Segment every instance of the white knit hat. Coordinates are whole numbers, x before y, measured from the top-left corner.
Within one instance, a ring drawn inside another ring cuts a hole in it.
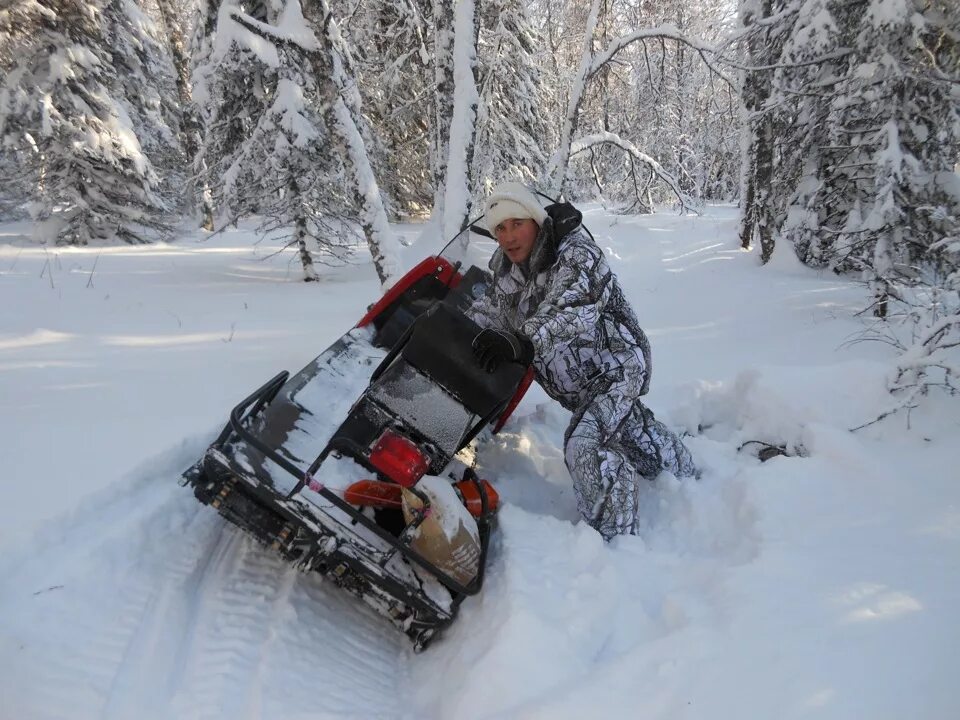
[[[485,211],[485,221],[488,230],[493,233],[496,227],[505,220],[513,218],[523,219],[528,218],[534,220],[538,225],[542,226],[547,214],[536,196],[522,184],[515,182],[505,182],[497,186],[486,200]]]

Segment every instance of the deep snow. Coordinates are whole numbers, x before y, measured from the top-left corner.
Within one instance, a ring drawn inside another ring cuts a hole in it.
[[[195,233],[170,246],[69,250],[25,245],[26,225],[0,226],[0,435],[4,461],[0,531],[0,715],[13,718],[432,718],[533,717],[757,718],[956,718],[960,713],[955,677],[960,653],[960,450],[960,404],[932,395],[908,418],[900,414],[856,433],[847,432],[889,406],[884,388],[892,357],[884,345],[844,345],[861,326],[852,314],[867,303],[861,286],[804,268],[780,251],[768,269],[735,248],[735,210],[717,207],[704,217],[613,217],[593,207],[586,220],[606,252],[653,343],[655,370],[649,404],[669,423],[684,432],[705,476],[698,482],[660,481],[644,485],[643,534],[604,544],[593,530],[578,523],[561,447],[566,414],[534,388],[502,434],[481,448],[480,463],[505,499],[483,593],[465,603],[456,625],[426,653],[414,657],[402,635],[321,578],[297,573],[225,524],[175,483],[180,472],[196,459],[238,400],[281,369],[297,370],[356,321],[379,291],[369,262],[325,271],[321,283],[303,284],[290,254],[271,257],[269,243],[253,246],[249,227],[206,239]],[[415,244],[403,252],[407,268],[434,249],[415,226],[394,227]],[[786,445],[792,455],[760,463],[750,439]]]

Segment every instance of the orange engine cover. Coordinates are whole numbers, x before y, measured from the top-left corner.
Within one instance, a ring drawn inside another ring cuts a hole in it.
[[[397,483],[373,480],[360,480],[350,485],[344,492],[343,499],[350,504],[380,508],[400,508],[402,487]],[[479,518],[482,514],[482,501],[476,484],[471,480],[464,480],[453,484],[454,489],[471,515]],[[488,512],[496,512],[499,502],[499,494],[487,480],[480,480],[487,496]]]
[[[469,512],[475,517],[480,517],[482,514],[482,503],[480,494],[476,484],[471,480],[464,480],[454,484],[454,487],[463,501]],[[496,512],[499,502],[499,495],[492,485],[486,480],[479,480],[484,489],[487,498],[488,512]]]
[[[380,508],[401,508],[401,486],[395,483],[372,480],[360,480],[350,485],[345,491],[343,496],[345,501],[354,505],[369,506]]]

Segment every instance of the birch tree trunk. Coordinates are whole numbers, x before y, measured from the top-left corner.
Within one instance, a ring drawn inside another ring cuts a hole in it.
[[[308,220],[304,212],[304,204],[301,199],[301,190],[297,181],[296,177],[291,177],[289,183],[288,190],[291,194],[291,200],[296,209],[294,220],[294,239],[303,268],[305,282],[317,281],[318,278],[307,243],[310,236],[307,227]]]
[[[457,0],[454,15],[453,71],[454,75],[453,108],[449,129],[448,154],[442,211],[443,238],[450,239],[466,227],[470,213],[472,192],[470,171],[475,147],[477,109],[479,101],[477,86],[477,43],[479,32],[479,13],[476,6],[477,0]]]
[[[434,192],[433,216],[440,221],[442,229],[445,220],[444,206],[447,171],[447,164],[449,160],[449,144],[454,102],[454,0],[433,0],[434,57],[434,117],[431,147],[432,153],[431,164]]]
[[[591,6],[585,31],[580,63],[569,97],[558,149],[551,160],[547,171],[549,194],[558,198],[562,194],[565,184],[572,140],[577,128],[579,111],[583,99],[586,83],[590,75],[594,57],[593,40],[602,0],[592,0]]]

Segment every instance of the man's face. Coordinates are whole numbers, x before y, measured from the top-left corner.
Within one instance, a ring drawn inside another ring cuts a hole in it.
[[[505,220],[494,228],[494,234],[499,245],[510,261],[516,264],[522,263],[528,259],[534,247],[539,231],[539,227],[535,221],[529,218],[520,219],[516,218],[511,218]]]

